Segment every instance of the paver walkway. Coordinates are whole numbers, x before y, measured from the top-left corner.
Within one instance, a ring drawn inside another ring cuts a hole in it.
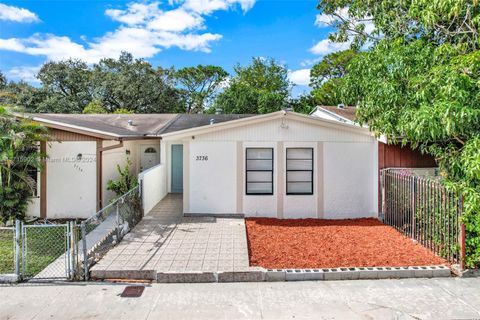
[[[106,254],[91,270],[92,278],[106,279],[105,278],[155,279],[158,273],[182,274],[194,272],[223,272],[246,271],[250,270],[249,263],[247,242],[244,219],[234,218],[196,217],[183,217],[182,195],[174,194],[169,194],[158,204],[151,211],[120,243]]]

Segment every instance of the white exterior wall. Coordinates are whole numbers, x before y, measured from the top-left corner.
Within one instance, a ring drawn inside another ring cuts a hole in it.
[[[167,195],[166,165],[162,164],[158,165],[144,171],[139,174],[139,182],[142,187],[143,207],[145,214],[148,214],[155,205]]]
[[[372,217],[377,215],[378,208],[377,201],[378,194],[377,190],[378,186],[377,162],[378,156],[377,144],[351,143],[324,143],[325,153],[324,164],[325,180],[324,199],[325,207],[325,218],[334,219],[359,218],[362,217]]]
[[[96,142],[92,141],[82,142],[48,142],[47,153],[49,157],[47,161],[47,218],[87,218],[96,212]],[[82,161],[77,161],[77,154],[82,154]]]
[[[184,155],[189,148],[188,161],[184,161],[184,178],[188,185],[184,183],[184,200],[186,213],[198,213],[221,214],[242,213],[248,216],[284,218],[316,218],[339,219],[377,216],[377,142],[373,137],[341,126],[318,125],[287,119],[286,123],[289,128],[281,128],[281,120],[276,119],[261,123],[199,135],[184,142]],[[274,195],[245,195],[245,149],[249,147],[268,147],[274,149]],[[314,149],[314,168],[313,195],[286,195],[286,148],[305,147]],[[208,161],[196,160],[197,156],[208,156]]]
[[[196,141],[194,140],[189,143],[189,164],[183,165],[189,165],[190,177],[187,181],[188,185],[184,185],[184,190],[188,187],[190,198],[188,209],[190,213],[235,213],[236,205],[236,170],[234,170],[236,158],[235,155],[235,142],[230,141],[220,142]],[[209,160],[197,160],[197,157],[207,156]]]

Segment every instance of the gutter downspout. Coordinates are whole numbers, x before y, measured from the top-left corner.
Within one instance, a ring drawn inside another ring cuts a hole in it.
[[[118,144],[106,147],[103,147],[103,139],[97,139],[96,142],[96,177],[97,175],[96,184],[96,193],[97,205],[96,207],[97,211],[101,210],[103,206],[102,181],[103,169],[102,171],[103,163],[103,152],[123,147],[123,142],[122,138]]]

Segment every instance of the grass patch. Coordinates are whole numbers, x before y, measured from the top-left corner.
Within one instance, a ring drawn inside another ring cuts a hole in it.
[[[15,264],[14,259],[14,230],[0,229],[0,274],[13,273]]]
[[[29,277],[34,276],[59,257],[66,252],[66,239],[65,234],[66,230],[65,226],[50,226],[48,227],[44,227],[26,228],[26,232],[25,241],[26,249],[24,265],[25,274],[24,276]],[[57,274],[47,275],[50,276],[61,276],[64,270],[54,270]]]

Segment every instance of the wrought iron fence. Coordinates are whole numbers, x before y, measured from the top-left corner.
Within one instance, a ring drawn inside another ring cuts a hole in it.
[[[462,209],[462,198],[460,194],[449,190],[443,185],[440,178],[417,175],[414,170],[393,168],[381,170],[382,200],[382,209],[385,223],[392,226],[405,235],[414,239],[440,256],[452,263],[460,263],[463,269],[464,245],[465,237],[461,221]]]
[[[81,249],[79,252],[81,264],[83,271],[83,278],[87,280],[89,273],[89,268],[97,262],[129,232],[143,217],[143,213],[142,198],[140,194],[140,188],[137,186],[115,200],[91,217],[81,223],[80,227]]]

